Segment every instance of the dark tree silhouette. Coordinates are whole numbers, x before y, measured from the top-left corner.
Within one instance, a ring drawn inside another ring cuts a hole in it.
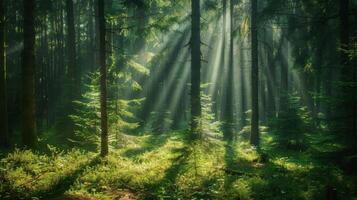
[[[25,0],[24,3],[24,19],[23,23],[24,39],[24,45],[22,65],[22,87],[23,91],[22,102],[22,124],[23,122],[22,132],[23,144],[27,147],[32,148],[36,146],[37,142],[36,122],[35,103],[35,11],[36,5],[35,0]]]

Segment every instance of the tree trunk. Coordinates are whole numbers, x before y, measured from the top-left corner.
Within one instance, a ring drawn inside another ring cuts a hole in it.
[[[272,51],[273,49],[273,31],[268,31],[266,40],[267,40],[269,46],[267,50],[266,48],[268,62],[267,65],[267,111],[267,115],[268,119],[276,116],[276,105],[275,101],[276,95],[276,80],[275,65],[275,61],[274,56]]]
[[[240,122],[240,128],[243,129],[246,125],[246,92],[245,75],[244,66],[245,64],[244,53],[242,49],[240,49],[240,86],[241,93],[240,100],[241,98],[240,105],[241,109]]]
[[[73,137],[75,126],[73,122],[70,118],[70,115],[74,113],[74,108],[73,101],[79,97],[79,88],[78,90],[80,84],[78,74],[77,56],[76,35],[75,29],[74,6],[73,0],[66,0],[65,8],[66,16],[65,21],[66,19],[66,30],[67,34],[66,37],[67,65],[67,71],[65,71],[66,75],[64,80],[65,84],[62,90],[64,90],[63,103],[65,107],[64,112],[60,112],[62,116],[61,117],[62,119],[58,125],[59,130],[62,132],[64,137]]]
[[[7,102],[6,87],[6,75],[5,56],[5,40],[4,42],[5,36],[5,17],[4,15],[5,11],[4,0],[0,0],[0,147],[5,147],[5,148],[9,146],[8,124]]]
[[[76,63],[76,58],[77,54],[76,49],[76,35],[75,31],[74,14],[74,7],[73,0],[66,0],[67,22],[67,34],[68,66],[68,76],[70,89],[69,95],[69,99],[73,99],[74,97],[77,93],[76,88],[77,88],[79,84],[78,79],[78,71]]]
[[[24,32],[24,47],[23,51],[22,72],[22,87],[23,91],[22,102],[22,111],[23,109],[22,117],[22,121],[23,125],[22,130],[22,134],[23,144],[27,147],[31,148],[35,147],[37,142],[35,106],[35,16],[34,12],[35,8],[35,0],[25,0],[24,3],[24,20],[23,24]]]
[[[222,26],[222,43],[221,47],[222,51],[221,50],[220,65],[221,74],[223,75],[218,76],[217,85],[218,85],[216,93],[216,106],[217,120],[222,120],[224,119],[225,111],[224,105],[223,103],[225,99],[223,98],[226,96],[225,85],[225,80],[227,72],[226,65],[226,37],[227,26],[226,25],[227,17],[226,12],[227,14],[227,0],[223,0],[222,3],[222,13],[223,17]]]
[[[95,27],[93,18],[95,12],[94,9],[94,4],[93,0],[89,0],[89,5],[88,20],[89,18],[88,25],[88,40],[90,40],[86,42],[88,42],[88,53],[89,59],[88,63],[90,67],[89,66],[89,71],[92,72],[94,71],[95,67],[95,34],[94,36],[95,30],[94,26]]]
[[[106,56],[106,50],[105,39],[106,35],[105,22],[106,24],[104,13],[104,0],[98,0],[98,12],[99,34],[99,51],[100,73],[100,100],[101,122],[101,156],[107,156],[108,154],[108,126],[107,117],[108,119],[107,112],[107,83],[106,79],[107,79]]]
[[[250,143],[255,146],[259,146],[259,114],[258,93],[259,74],[258,65],[258,37],[257,16],[257,0],[251,0],[251,44],[252,50],[251,48],[252,66],[251,78],[252,84],[251,82],[252,88],[252,106],[251,127],[251,134]]]
[[[356,89],[354,88],[352,83],[356,83],[355,76],[355,70],[351,62],[349,57],[350,41],[350,27],[349,10],[350,4],[349,0],[340,0],[340,48],[344,50],[342,51],[340,57],[341,71],[341,82],[345,83],[341,89],[342,94],[341,106],[338,106],[341,113],[339,117],[342,121],[338,123],[341,124],[338,130],[348,135],[346,138],[352,148],[357,149],[355,143],[357,136],[357,115],[356,111],[357,107],[355,101],[355,95]]]
[[[94,65],[95,66],[94,70],[96,70],[99,65],[100,67],[100,63],[99,46],[100,41],[99,26],[99,15],[98,0],[92,0],[95,2],[94,5],[94,12],[95,16],[94,25],[94,62],[95,60]]]
[[[227,74],[227,80],[225,98],[224,121],[224,138],[227,140],[233,140],[234,122],[234,116],[233,110],[234,112],[233,103],[233,80],[234,76],[233,55],[234,51],[233,26],[234,18],[233,13],[234,7],[233,0],[231,0],[230,3],[230,23],[229,54],[229,60]]]
[[[279,103],[280,103],[279,109],[279,113],[286,113],[288,109],[288,63],[287,59],[284,55],[285,41],[287,39],[283,38],[285,37],[283,34],[281,42],[283,42],[284,43],[282,47],[281,51],[279,51],[279,54],[281,66],[281,70],[280,93],[280,99]]]
[[[199,121],[201,117],[201,110],[200,87],[200,77],[201,65],[200,34],[200,0],[191,0],[192,12],[192,24],[191,30],[192,28],[191,45],[191,132],[195,138],[200,132]]]

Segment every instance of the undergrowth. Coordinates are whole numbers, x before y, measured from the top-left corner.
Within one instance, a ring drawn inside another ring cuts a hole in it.
[[[118,148],[112,148],[110,156],[105,159],[98,158],[95,153],[80,151],[75,149],[68,151],[62,151],[52,146],[48,146],[48,153],[44,154],[27,150],[21,150],[17,149],[1,160],[0,169],[0,199],[60,199],[63,195],[85,199],[217,199],[325,199],[326,187],[333,186],[337,191],[339,199],[353,199],[353,190],[355,186],[352,180],[336,167],[321,162],[311,157],[308,152],[286,151],[278,151],[273,148],[269,148],[274,140],[273,135],[263,134],[263,148],[258,151],[243,140],[228,143],[210,137],[204,138],[188,145],[184,132],[170,132],[162,135],[150,134],[142,136],[123,136],[124,143]]]

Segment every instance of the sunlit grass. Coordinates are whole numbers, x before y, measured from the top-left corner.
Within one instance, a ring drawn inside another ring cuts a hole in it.
[[[42,155],[28,151],[17,150],[1,160],[1,182],[0,193],[6,200],[6,196],[26,198],[35,197],[57,197],[61,195],[86,197],[94,199],[110,199],[130,196],[134,199],[273,199],[278,195],[287,199],[314,199],[323,194],[325,181],[333,181],[338,188],[346,190],[354,184],[344,185],[348,179],[338,170],[331,170],[329,177],[320,177],[319,172],[325,173],[330,168],[322,168],[318,162],[303,153],[295,152],[283,152],[272,149],[268,152],[268,160],[263,161],[257,151],[242,139],[239,141],[228,144],[216,139],[206,139],[190,144],[185,140],[185,132],[171,132],[166,134],[137,136],[126,137],[129,141],[119,149],[114,148],[107,159],[97,159],[94,153],[83,152],[76,150],[62,152],[52,146],[49,154]],[[269,137],[264,142],[272,140],[266,133],[263,137]]]

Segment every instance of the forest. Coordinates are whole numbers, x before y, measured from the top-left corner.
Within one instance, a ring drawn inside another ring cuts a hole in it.
[[[357,200],[357,0],[0,0],[0,199],[9,200],[33,199],[60,200],[171,200],[204,200],[209,199],[238,200]]]

